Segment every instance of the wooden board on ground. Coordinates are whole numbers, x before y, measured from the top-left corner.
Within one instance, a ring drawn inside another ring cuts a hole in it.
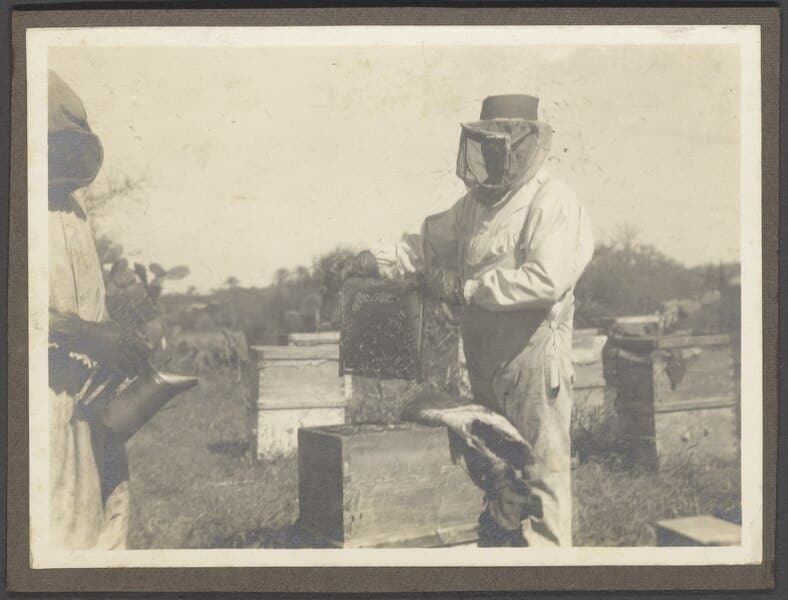
[[[738,546],[741,542],[741,526],[709,515],[700,515],[696,516],[659,521],[656,526],[659,546]]]

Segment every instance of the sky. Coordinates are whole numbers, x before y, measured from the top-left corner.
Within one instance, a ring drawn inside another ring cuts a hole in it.
[[[641,239],[687,265],[739,259],[739,58],[737,46],[626,46],[519,46],[461,47],[444,46],[266,47],[74,47],[50,48],[49,65],[82,97],[92,129],[100,136],[106,153],[103,168],[93,185],[98,190],[124,176],[144,183],[133,196],[112,204],[96,220],[96,228],[119,241],[133,260],[191,267],[191,277],[170,287],[171,292],[193,285],[200,291],[218,287],[231,275],[247,286],[268,286],[277,268],[292,268],[342,244],[362,248],[395,242],[405,231],[416,232],[425,216],[448,208],[465,189],[454,173],[461,122],[477,119],[484,96],[501,93],[529,93],[540,97],[540,117],[555,129],[549,169],[572,185],[591,214],[597,239],[604,240],[624,223],[636,227]]]

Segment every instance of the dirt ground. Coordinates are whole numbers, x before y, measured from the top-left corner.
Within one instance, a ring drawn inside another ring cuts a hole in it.
[[[202,376],[200,386],[173,401],[129,441],[132,506],[130,544],[132,548],[294,547],[301,543],[293,526],[298,514],[296,457],[260,463],[253,460],[247,410],[240,387],[230,374]],[[652,525],[660,519],[706,513],[736,516],[739,505],[739,470],[732,464],[697,466],[682,463],[662,473],[633,471],[611,461],[590,459],[574,468],[574,545],[586,546],[652,545],[657,539]]]

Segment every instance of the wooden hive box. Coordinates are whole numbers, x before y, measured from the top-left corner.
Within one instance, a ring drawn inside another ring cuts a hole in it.
[[[578,412],[586,414],[604,407],[605,399],[606,382],[604,373],[602,353],[607,339],[607,335],[601,335],[597,329],[581,329],[574,332],[573,339],[572,357],[575,374],[573,389],[573,408]]]
[[[475,540],[478,517],[482,509],[483,492],[473,484],[461,461],[456,464],[452,460],[447,429],[406,423],[389,425],[354,425],[300,429],[299,434],[299,527],[318,546],[346,547],[432,547],[459,544]]]
[[[634,461],[652,466],[660,466],[675,460],[735,459],[738,449],[737,421],[738,383],[734,374],[734,360],[728,336],[669,336],[653,339],[633,339],[621,344],[617,359],[617,391],[616,406],[620,435],[627,444]]]
[[[254,400],[255,411],[253,423],[257,459],[270,458],[294,453],[298,446],[298,428],[311,426],[341,424],[345,422],[345,408],[347,392],[344,378],[340,377],[338,368],[339,352],[338,343],[300,346],[255,346],[251,348],[252,364],[257,371],[257,377],[252,377],[252,388],[250,395]]]

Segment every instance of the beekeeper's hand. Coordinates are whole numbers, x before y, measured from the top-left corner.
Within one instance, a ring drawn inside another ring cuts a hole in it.
[[[379,270],[377,260],[371,251],[365,250],[343,262],[339,269],[338,277],[341,282],[350,277],[379,277]]]
[[[49,310],[50,342],[67,351],[87,356],[112,372],[126,376],[134,376],[142,372],[147,365],[150,350],[143,337],[124,331],[116,322],[105,322],[99,323],[83,320],[75,315]]]
[[[463,288],[461,280],[459,276],[456,272],[450,270],[433,267],[425,270],[419,273],[419,278],[426,297],[445,302],[452,305],[460,305],[464,303]]]
[[[114,322],[109,321],[101,323],[90,324],[86,334],[86,354],[95,360],[103,367],[117,374],[127,377],[134,377],[142,373],[146,367],[150,354],[150,348],[141,336],[127,331]]]

